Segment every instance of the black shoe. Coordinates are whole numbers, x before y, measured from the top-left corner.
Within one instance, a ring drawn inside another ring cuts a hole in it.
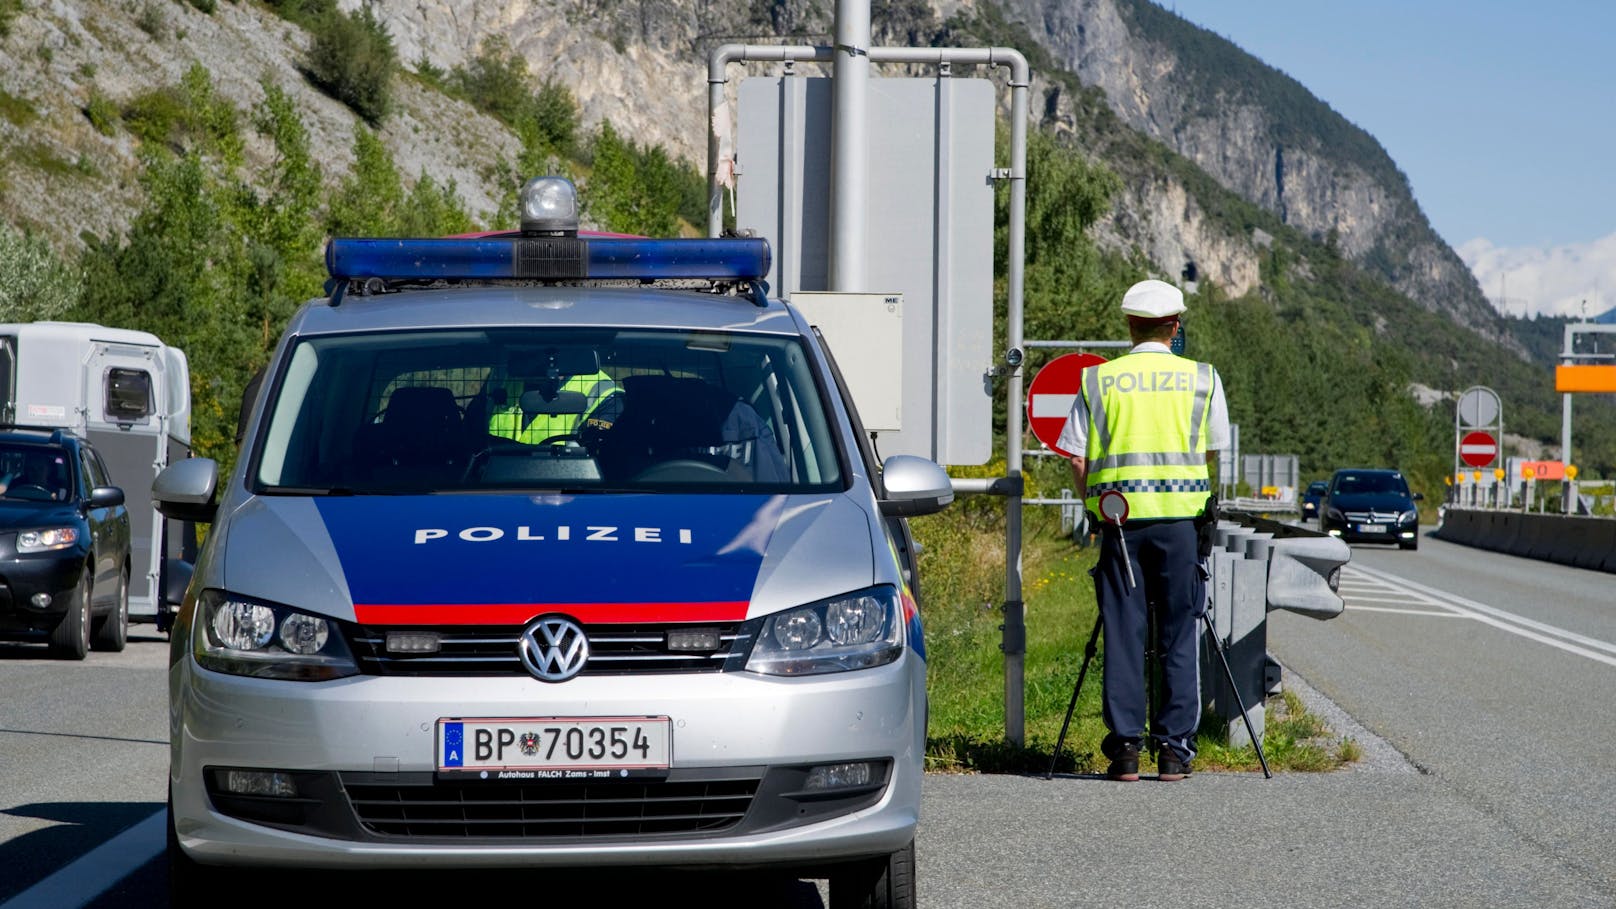
[[[1139,759],[1138,744],[1126,743],[1115,746],[1107,752],[1112,759],[1106,773],[1107,778],[1116,781],[1125,781],[1130,782],[1139,780]]]
[[[1158,780],[1168,782],[1181,780],[1191,775],[1192,771],[1192,763],[1188,760],[1181,760],[1169,751],[1164,749],[1158,757]]]

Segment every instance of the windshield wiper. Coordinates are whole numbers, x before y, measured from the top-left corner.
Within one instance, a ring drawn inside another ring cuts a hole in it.
[[[315,487],[281,486],[262,486],[259,494],[272,495],[303,496],[352,496],[357,494],[354,489],[347,487]]]

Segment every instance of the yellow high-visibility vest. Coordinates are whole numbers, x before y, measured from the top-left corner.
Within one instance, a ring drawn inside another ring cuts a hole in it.
[[[1206,460],[1209,415],[1215,374],[1211,365],[1166,353],[1149,351],[1130,354],[1083,371],[1082,390],[1089,414],[1085,507],[1099,515],[1099,496],[1110,489],[1122,492],[1128,500],[1130,521],[1196,517],[1204,510],[1211,488]]]
[[[508,403],[491,414],[488,423],[488,434],[527,444],[538,444],[552,437],[574,433],[597,407],[612,393],[620,391],[620,386],[603,371],[590,375],[574,375],[561,384],[560,390],[583,393],[588,401],[583,414],[535,414],[531,421],[524,423],[525,417],[520,405],[521,383],[511,383],[514,390]]]

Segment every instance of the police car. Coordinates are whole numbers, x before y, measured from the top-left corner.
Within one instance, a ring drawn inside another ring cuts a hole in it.
[[[947,474],[931,460],[899,455],[878,463],[826,344],[799,312],[764,292],[770,248],[760,239],[649,239],[579,236],[575,188],[563,178],[535,178],[524,189],[521,233],[418,240],[335,238],[327,246],[328,296],[307,302],[291,319],[250,409],[238,464],[227,478],[206,458],[178,462],[158,477],[153,494],[166,516],[212,522],[172,635],[169,856],[176,903],[214,901],[246,879],[243,867],[369,869],[694,867],[775,870],[828,880],[834,901],[911,906],[927,710],[925,651],[905,517],[937,511],[954,498]]]

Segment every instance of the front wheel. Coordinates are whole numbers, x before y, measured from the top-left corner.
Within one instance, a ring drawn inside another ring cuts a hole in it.
[[[51,635],[50,646],[54,653],[61,658],[73,660],[84,660],[90,648],[91,622],[91,583],[89,570],[86,566],[68,611]]]
[[[113,609],[97,624],[93,647],[98,651],[119,652],[124,650],[127,643],[129,604],[128,600],[129,588],[129,569],[125,568],[121,574],[117,596]]]
[[[850,865],[831,874],[829,881],[830,909],[913,909],[916,905],[915,870],[915,848],[912,839],[907,846],[885,857]]]

